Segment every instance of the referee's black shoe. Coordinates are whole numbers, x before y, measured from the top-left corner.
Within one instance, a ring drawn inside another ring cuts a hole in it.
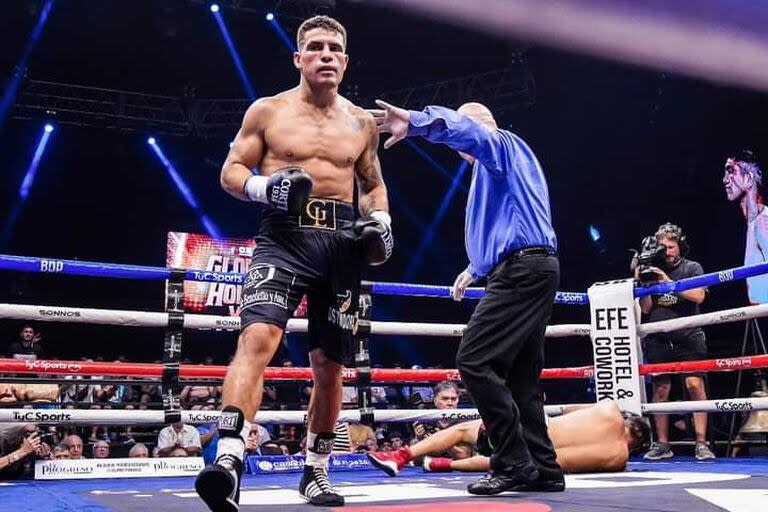
[[[476,495],[495,495],[503,492],[516,491],[520,490],[524,486],[529,486],[535,483],[539,479],[539,475],[538,471],[534,465],[529,463],[512,471],[501,471],[492,469],[485,475],[478,480],[467,487],[469,493]]]

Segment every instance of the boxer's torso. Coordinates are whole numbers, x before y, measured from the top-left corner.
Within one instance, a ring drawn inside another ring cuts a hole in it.
[[[294,89],[280,94],[268,100],[273,103],[272,114],[265,124],[264,138],[265,150],[259,167],[261,175],[268,175],[285,166],[297,166],[306,170],[314,180],[312,196],[352,202],[355,164],[365,149],[370,138],[364,111],[339,95],[333,105],[322,109],[299,98],[298,90]]]

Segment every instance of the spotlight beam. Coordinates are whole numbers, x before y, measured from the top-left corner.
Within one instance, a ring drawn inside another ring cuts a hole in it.
[[[148,144],[167,171],[177,189],[190,207],[194,210],[206,231],[212,238],[221,239],[220,231],[213,221],[203,212],[190,188],[167,157],[157,141],[154,137],[150,137],[146,140]]]
[[[438,162],[428,153],[412,140],[406,139],[405,141],[407,145],[432,167],[449,179],[453,181],[454,178],[448,170]],[[463,191],[466,196],[468,193],[468,189],[462,184],[458,182],[458,188]]]
[[[269,24],[281,39],[283,43],[289,51],[293,52],[297,51],[296,45],[288,35],[273,13],[269,12],[266,16],[266,19]]]
[[[14,227],[17,219],[21,212],[24,203],[28,197],[39,167],[41,161],[50,138],[54,130],[54,126],[46,122],[40,135],[30,164],[21,183],[17,200],[11,212],[6,221],[0,240],[0,247],[5,248],[7,244],[12,236]]]
[[[403,280],[408,283],[419,269],[423,261],[423,257],[426,250],[432,246],[437,230],[443,219],[461,183],[463,177],[469,167],[468,163],[463,161],[458,168],[453,176],[451,186],[444,196],[438,209],[423,238],[421,243],[414,253],[404,274]]]
[[[229,32],[221,15],[218,9],[213,10],[214,3],[211,8],[211,11],[219,27],[221,34],[224,39],[228,49],[249,99],[253,102],[257,97],[255,91],[248,77],[242,61],[230,36]]]
[[[40,15],[19,61],[13,71],[0,101],[0,129],[2,127],[12,104],[15,100],[17,91],[26,70],[28,61],[40,37],[54,3],[54,0],[46,0]]]

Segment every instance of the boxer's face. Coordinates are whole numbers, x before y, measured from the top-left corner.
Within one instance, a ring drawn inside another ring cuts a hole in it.
[[[341,33],[316,27],[306,32],[302,45],[294,55],[294,64],[300,71],[304,79],[312,85],[321,85],[338,86],[342,81],[349,57],[345,52],[344,38]]]
[[[21,332],[21,337],[24,341],[28,342],[34,339],[35,333],[33,329],[31,328],[24,328]]]
[[[726,162],[724,171],[723,182],[725,189],[726,195],[729,201],[735,201],[740,199],[747,191],[750,187],[751,183],[751,176],[747,173],[745,173],[740,165],[736,160],[729,158]]]

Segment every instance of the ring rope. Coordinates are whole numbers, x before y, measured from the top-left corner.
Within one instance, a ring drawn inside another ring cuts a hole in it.
[[[45,374],[91,376],[158,377],[162,375],[163,365],[154,363],[94,362],[50,360],[36,360],[0,359],[0,373]],[[692,361],[645,364],[640,365],[640,375],[733,371],[749,369],[768,368],[768,354]],[[460,375],[457,369],[381,369],[375,368],[370,370],[371,380],[378,383],[400,382],[405,383],[438,382],[445,380],[460,380]],[[188,379],[223,379],[228,371],[226,366],[198,365],[180,365],[180,377]],[[582,366],[580,367],[550,368],[542,369],[541,379],[571,379],[590,378],[594,376],[594,366]],[[311,368],[299,368],[267,367],[264,376],[268,380],[312,380],[313,374]],[[353,382],[357,380],[357,370],[353,368],[344,368],[342,377],[345,382]]]
[[[58,409],[0,409],[0,422],[31,422],[44,424],[125,425],[160,425],[166,423],[165,410],[124,410],[106,409],[100,410]],[[712,400],[642,404],[642,411],[646,414],[658,414],[704,412],[748,412],[758,410],[768,410],[768,397],[752,397]],[[372,409],[373,421],[392,423],[400,422],[449,420],[464,421],[481,419],[476,409],[405,409],[401,410],[387,409]],[[255,421],[265,424],[277,423],[288,424],[302,424],[306,422],[307,411],[258,411]],[[179,411],[182,422],[192,424],[204,424],[219,421],[220,411],[184,411]],[[359,410],[341,410],[337,421],[350,422],[360,422],[361,414]],[[546,405],[544,408],[547,415],[554,416],[562,414],[569,405]],[[575,405],[592,405],[590,404],[571,404]]]
[[[167,268],[146,266],[117,264],[74,260],[17,256],[0,254],[0,270],[8,270],[26,272],[52,273],[98,277],[152,280],[165,280],[170,278],[172,270]],[[441,298],[451,298],[451,287],[402,283],[363,282],[376,294]],[[244,285],[246,274],[197,270],[188,269],[184,271],[186,280],[192,281],[237,284]],[[555,302],[563,304],[588,304],[587,294],[574,292],[557,292]],[[468,298],[479,299],[485,294],[483,288],[469,288],[464,295]]]
[[[11,270],[28,272],[56,273],[99,277],[162,280],[169,279],[172,271],[168,268],[59,259],[18,256],[0,254],[0,270]],[[680,292],[696,288],[716,285],[768,273],[768,262],[742,266],[666,283],[660,283],[635,289],[635,296],[640,297],[652,294]],[[376,294],[446,298],[450,297],[451,287],[400,283],[367,283]],[[185,270],[185,279],[193,281],[239,284],[244,284],[246,274],[195,270]],[[576,292],[559,292],[555,302],[567,304],[588,304],[587,294]],[[469,298],[481,298],[484,292],[481,288],[470,288],[465,295]]]
[[[157,377],[162,375],[163,364],[152,363],[92,362],[49,360],[36,360],[0,359],[0,373],[42,374],[90,376]],[[374,368],[370,370],[371,381],[381,383],[409,383],[438,382],[446,380],[461,380],[457,369],[384,369]],[[179,377],[187,379],[223,379],[228,371],[226,366],[200,365],[180,365]],[[312,368],[297,368],[269,367],[265,369],[264,378],[269,381],[280,380],[313,380]],[[593,366],[545,369],[541,371],[541,379],[588,378],[593,374]],[[359,376],[356,368],[343,368],[342,377],[345,382],[355,382]]]
[[[32,305],[10,304],[4,303],[0,305],[0,318],[28,320],[142,327],[164,327],[168,325],[168,313],[156,312]],[[418,323],[371,321],[371,335],[399,335],[461,337],[466,324]],[[184,314],[184,327],[188,329],[205,329],[240,330],[240,321],[238,317],[195,314]],[[557,326],[548,326],[545,334],[549,337],[560,337],[589,335],[589,324],[565,324]],[[307,319],[290,319],[286,328],[287,332],[307,332],[308,324]]]

